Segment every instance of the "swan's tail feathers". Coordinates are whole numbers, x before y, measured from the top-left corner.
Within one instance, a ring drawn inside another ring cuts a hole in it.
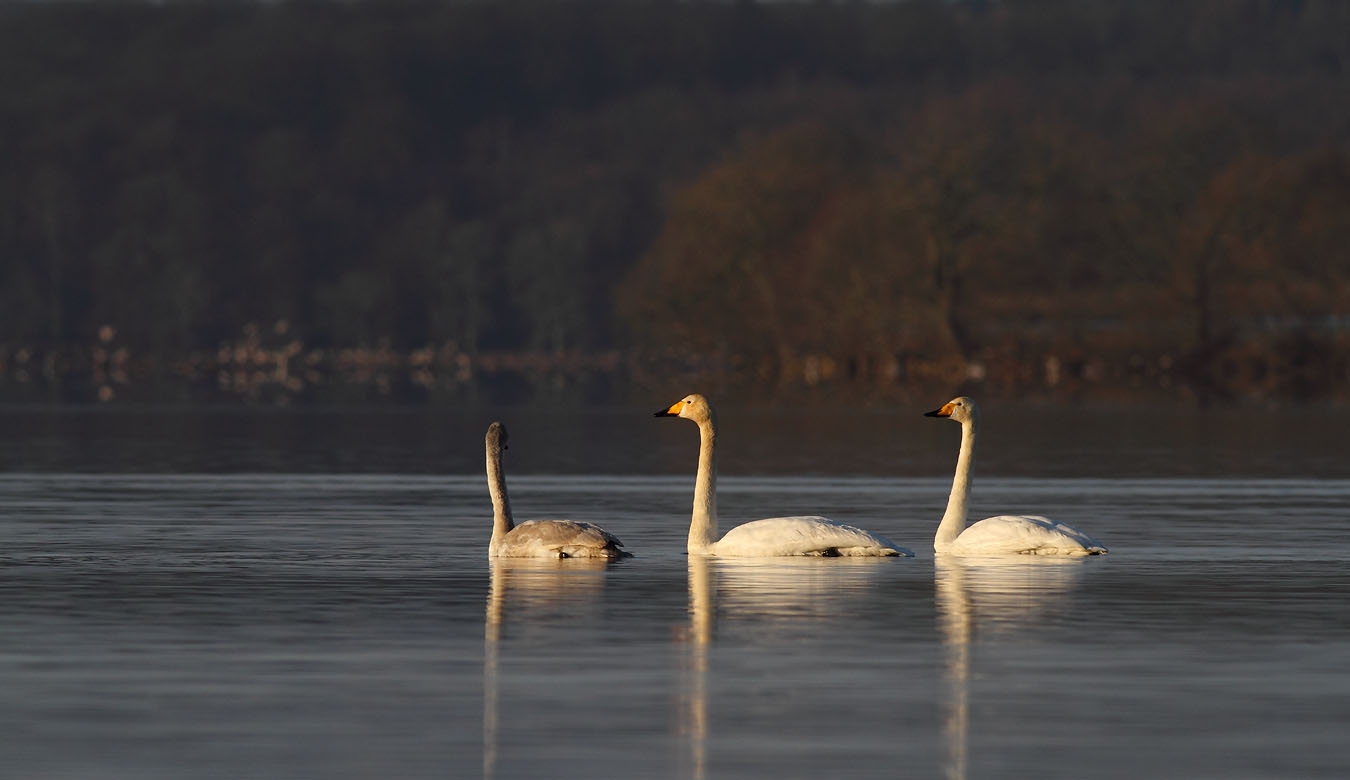
[[[832,548],[819,554],[830,556],[851,557],[915,557],[913,551],[894,545],[880,547],[870,546],[846,547]]]
[[[632,558],[633,554],[613,546],[598,547],[584,546],[565,546],[557,550],[558,558],[562,559],[573,558],[598,558],[613,559]]]
[[[884,548],[880,554],[886,557],[915,557],[915,554],[909,549],[897,546],[893,546],[888,548]]]

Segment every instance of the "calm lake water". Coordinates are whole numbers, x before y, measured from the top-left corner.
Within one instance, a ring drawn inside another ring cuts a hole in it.
[[[959,427],[918,415],[936,405],[872,412],[721,409],[721,527],[774,514],[821,513],[882,533],[919,553],[917,560],[690,560],[684,553],[698,437],[691,423],[651,418],[651,409],[382,410],[0,409],[0,680],[0,754],[5,776],[28,778],[180,778],[1345,777],[1350,764],[1350,480],[1350,411],[1325,408],[1256,411],[986,405],[972,513],[1038,512],[1079,525],[1111,547],[1111,555],[1084,560],[934,561],[930,541],[951,484]],[[618,563],[486,561],[491,511],[482,472],[482,433],[493,418],[509,424],[508,478],[517,519],[560,515],[603,523],[638,556]]]

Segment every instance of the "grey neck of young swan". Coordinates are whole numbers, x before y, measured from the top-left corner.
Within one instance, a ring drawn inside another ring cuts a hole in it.
[[[500,446],[489,443],[486,449],[486,471],[494,512],[494,522],[491,543],[495,543],[511,531],[514,525],[502,464],[502,455]]]
[[[716,500],[716,483],[717,463],[716,448],[717,430],[716,417],[714,412],[707,420],[699,423],[700,439],[700,452],[687,550],[691,554],[705,554],[716,539],[718,531]]]
[[[940,552],[948,548],[965,529],[968,510],[967,505],[970,488],[975,442],[979,426],[978,415],[970,420],[962,422],[962,439],[952,488],[946,510],[937,531],[934,544],[935,550]]]

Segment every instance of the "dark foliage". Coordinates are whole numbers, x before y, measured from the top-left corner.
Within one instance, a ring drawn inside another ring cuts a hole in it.
[[[117,344],[159,366],[238,340],[252,322],[319,349],[448,347],[450,353],[597,353],[612,349],[739,374],[750,384],[838,378],[888,382],[918,371],[986,377],[1011,386],[1137,359],[1219,381],[1257,385],[1290,368],[1301,388],[1340,377],[1350,306],[1350,7],[1334,0],[1183,4],[1160,1],[915,2],[887,3],[464,2],[46,3],[0,5],[0,356],[77,349],[113,329]]]

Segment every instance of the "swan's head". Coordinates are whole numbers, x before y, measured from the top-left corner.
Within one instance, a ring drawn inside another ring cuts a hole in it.
[[[508,449],[507,443],[509,438],[506,427],[502,423],[494,421],[488,428],[485,438],[485,442],[488,448],[494,450],[503,450]]]
[[[925,416],[932,417],[949,418],[955,421],[963,423],[978,421],[979,411],[977,406],[971,398],[963,396],[951,400],[938,409],[925,414]]]
[[[691,420],[697,423],[701,423],[712,419],[713,415],[712,407],[706,398],[700,394],[691,394],[667,408],[656,412],[653,416],[662,417],[679,417]]]

